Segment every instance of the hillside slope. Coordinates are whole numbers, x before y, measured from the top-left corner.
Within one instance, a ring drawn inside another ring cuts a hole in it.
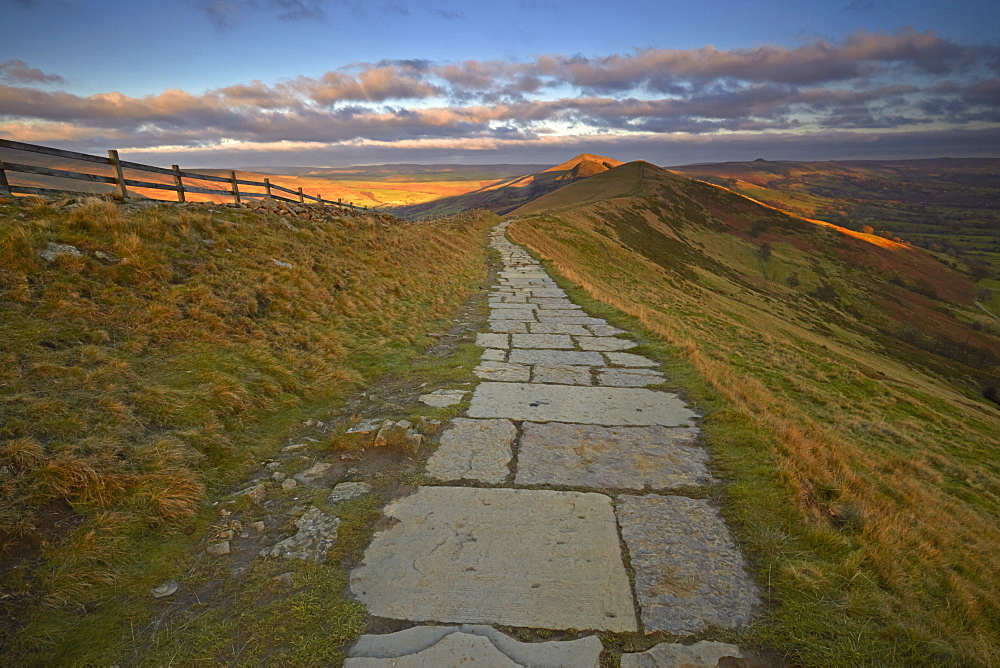
[[[415,206],[398,208],[395,212],[407,218],[420,219],[437,215],[444,215],[477,208],[482,208],[501,215],[505,214],[539,197],[572,183],[592,177],[622,164],[617,160],[591,154],[580,154],[570,160],[537,173],[506,179],[460,196],[444,198]]]
[[[729,482],[723,508],[769,589],[771,612],[743,640],[783,651],[790,663],[805,665],[862,665],[988,664],[998,654],[999,573],[1000,467],[996,454],[1000,409],[981,395],[998,384],[999,330],[973,303],[974,284],[918,248],[789,216],[730,192],[642,163],[629,163],[540,198],[519,210],[510,235],[552,262],[555,269],[593,297],[633,317],[662,342],[691,395],[700,397],[717,473]]]
[[[149,589],[185,572],[202,529],[220,513],[209,505],[282,446],[302,421],[334,408],[361,385],[383,374],[408,370],[410,361],[435,339],[426,333],[448,328],[455,311],[483,280],[485,229],[497,219],[487,214],[414,225],[385,215],[343,216],[317,206],[299,217],[261,214],[245,208],[116,203],[97,199],[61,202],[0,200],[0,630],[0,654],[8,665],[111,665],[125,662],[114,653],[126,645],[135,652],[138,633],[155,615]],[[314,576],[332,584],[344,577],[339,563],[314,568]],[[288,603],[309,610],[311,589],[300,586]]]

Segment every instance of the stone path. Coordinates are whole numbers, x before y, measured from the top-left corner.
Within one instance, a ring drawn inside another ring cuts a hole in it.
[[[602,645],[594,632],[664,632],[681,636],[749,624],[760,598],[724,521],[708,501],[683,494],[716,483],[706,467],[708,454],[700,444],[696,413],[674,394],[649,388],[665,381],[654,361],[627,351],[637,345],[605,321],[585,315],[523,249],[507,241],[503,223],[492,232],[491,243],[503,256],[504,270],[490,298],[490,331],[477,337],[485,351],[475,373],[483,381],[476,387],[466,417],[452,420],[427,464],[427,473],[442,484],[423,487],[385,508],[389,526],[375,535],[362,564],[351,573],[350,590],[375,616],[430,624],[393,634],[364,636],[349,652],[348,666],[427,665],[598,665]],[[674,645],[622,657],[622,665],[679,665],[672,656],[705,656],[709,666],[724,656],[740,656],[738,647],[703,642],[698,646]],[[521,643],[489,625],[586,633],[574,641]]]

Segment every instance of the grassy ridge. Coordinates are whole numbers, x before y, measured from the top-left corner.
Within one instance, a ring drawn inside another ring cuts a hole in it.
[[[783,651],[792,663],[809,665],[989,665],[997,655],[1000,612],[997,520],[1000,515],[1000,464],[995,456],[1000,412],[976,391],[996,373],[932,353],[896,338],[899,324],[882,305],[887,294],[903,304],[924,304],[910,273],[892,283],[893,271],[923,262],[913,249],[872,246],[872,253],[858,255],[862,240],[747,205],[733,195],[664,175],[647,165],[643,182],[617,197],[572,208],[564,191],[556,209],[514,222],[509,231],[590,296],[631,316],[661,340],[676,376],[706,412],[705,426],[718,473],[726,479],[724,510],[755,567],[772,609],[741,641]],[[984,350],[998,343],[985,315],[966,302],[972,282],[941,269],[937,286],[958,300],[924,305],[943,318],[941,327],[965,328]],[[904,258],[889,267],[861,262],[884,252]]]
[[[157,568],[182,557],[189,547],[185,534],[198,530],[195,514],[207,498],[231,485],[253,460],[275,450],[294,423],[336,402],[366,379],[404,367],[483,278],[484,232],[494,216],[477,214],[416,226],[382,216],[346,217],[332,222],[296,221],[234,209],[186,209],[167,205],[133,209],[94,199],[74,209],[21,201],[0,207],[0,555],[4,621],[0,643],[21,657],[45,657],[87,638],[96,611],[115,608],[137,582],[154,586]],[[37,255],[48,243],[69,244],[80,250],[48,262]],[[127,621],[118,618],[111,632],[128,634]]]

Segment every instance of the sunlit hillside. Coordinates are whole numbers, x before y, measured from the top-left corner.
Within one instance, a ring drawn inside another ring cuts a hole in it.
[[[682,177],[646,163],[630,163],[555,191],[511,213],[511,237],[531,248],[584,293],[636,319],[660,342],[684,390],[701,402],[717,473],[728,481],[723,506],[769,595],[770,613],[744,640],[783,651],[791,662],[809,665],[989,665],[998,656],[1000,507],[1000,407],[994,402],[1000,378],[1000,324],[974,305],[974,282],[919,248],[787,215],[716,186]]]

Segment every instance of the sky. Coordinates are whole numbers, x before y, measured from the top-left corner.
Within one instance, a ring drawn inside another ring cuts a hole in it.
[[[101,155],[115,147],[125,160],[183,167],[332,166],[393,163],[556,164],[582,152],[669,165],[763,158],[771,160],[884,159],[940,157],[1000,157],[1000,4],[995,0],[463,0],[0,0],[0,137]]]

